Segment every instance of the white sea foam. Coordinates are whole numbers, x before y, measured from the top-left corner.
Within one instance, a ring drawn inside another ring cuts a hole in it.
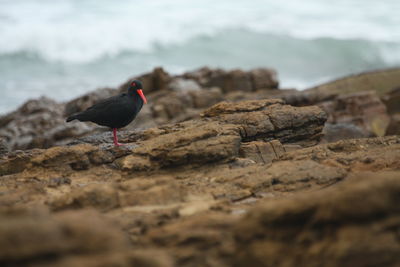
[[[203,66],[246,69],[263,66],[275,67],[278,71],[282,86],[302,88],[346,74],[372,69],[400,65],[400,19],[398,15],[400,0],[373,1],[369,0],[288,0],[284,1],[264,0],[213,1],[209,0],[123,0],[117,1],[95,0],[0,0],[0,93],[0,113],[10,110],[28,98],[46,95],[63,101],[101,86],[116,86],[131,76],[148,71],[159,64],[174,74]]]
[[[49,0],[25,1],[0,1],[0,54],[16,53],[20,51],[28,51],[37,54],[50,61],[89,62],[105,56],[114,56],[123,51],[152,52],[156,45],[180,44],[196,36],[203,35],[214,35],[225,29],[239,28],[252,30],[261,33],[279,34],[308,39],[326,37],[341,39],[361,39],[377,41],[400,42],[399,20],[400,1],[395,0],[375,1],[343,0],[330,1],[324,0],[307,0],[303,1],[291,0],[280,2],[269,0],[238,1],[184,0],[135,0],[127,1],[63,0],[53,1]]]

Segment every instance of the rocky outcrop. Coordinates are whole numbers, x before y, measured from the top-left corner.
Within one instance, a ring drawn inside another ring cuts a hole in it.
[[[132,251],[126,235],[110,220],[93,210],[69,211],[54,214],[50,214],[44,210],[33,210],[5,211],[0,214],[0,244],[1,248],[0,259],[1,266],[110,266],[161,266],[172,266],[170,257],[157,251],[152,251],[153,255],[149,252]],[[153,259],[154,255],[161,256],[157,259]]]
[[[195,119],[138,131],[122,131],[120,138],[126,145],[117,148],[108,143],[109,132],[83,137],[66,146],[10,152],[0,157],[0,261],[1,265],[82,266],[117,265],[122,266],[284,266],[292,264],[291,260],[298,259],[298,265],[315,266],[328,259],[333,265],[363,265],[366,259],[373,264],[396,265],[400,251],[396,240],[397,216],[398,175],[400,170],[400,136],[345,140],[324,144],[318,144],[327,114],[318,106],[298,107],[287,105],[279,99],[241,101],[236,103],[220,102],[205,110]],[[375,256],[370,260],[368,252]]]
[[[399,171],[379,174],[353,174],[347,181],[327,190],[300,195],[292,198],[270,201],[255,208],[244,218],[237,225],[235,229],[236,245],[234,266],[381,266],[397,266],[400,261],[400,247],[398,230],[400,226],[399,216],[400,210],[398,206],[400,187]]]
[[[278,88],[279,83],[277,79],[277,75],[276,70],[264,68],[254,69],[248,72],[236,69],[237,70],[227,71],[220,69],[215,70],[205,67],[198,70],[184,74],[183,77],[187,79],[193,79],[203,87],[220,87],[225,93],[235,91],[243,91],[248,92],[253,91],[274,89]]]
[[[309,89],[308,91],[313,92],[319,94],[346,94],[359,92],[366,91],[376,91],[380,97],[382,96],[395,88],[399,87],[400,81],[400,68],[394,68],[390,69],[365,72],[358,74],[351,75],[326,83],[319,85]]]
[[[259,141],[264,142],[276,139],[283,143],[296,143],[306,146],[318,141],[327,115],[318,107],[295,107],[284,105],[282,100],[273,100],[246,101],[237,104],[222,102],[206,110],[203,114],[203,119],[188,121],[174,125],[150,129],[122,139],[128,142],[136,142],[135,146],[129,146],[120,149],[108,146],[98,147],[86,144],[64,148],[55,147],[42,152],[38,150],[9,155],[5,162],[0,169],[2,174],[8,174],[34,168],[38,166],[54,167],[62,171],[87,169],[92,165],[99,165],[114,162],[120,168],[127,171],[146,170],[189,164],[222,161],[228,161],[238,157],[241,143],[252,141]]]
[[[387,108],[388,113],[390,116],[390,122],[387,128],[387,134],[389,135],[400,134],[400,87],[397,87],[392,90],[382,98]]]
[[[276,73],[273,69],[261,68],[246,71],[203,68],[180,75],[172,76],[161,68],[156,68],[151,72],[134,78],[143,80],[149,104],[145,105],[136,120],[124,129],[129,130],[142,130],[167,124],[197,119],[202,111],[221,101],[236,102],[246,100],[280,99],[293,106],[301,106],[316,105],[322,107],[329,117],[327,126],[324,132],[327,136],[322,142],[332,142],[346,138],[358,138],[362,136],[382,136],[388,134],[398,133],[398,124],[396,106],[398,96],[396,89],[400,84],[397,73],[398,69],[373,72],[350,76],[333,82],[302,91],[291,89],[277,90],[279,84]],[[69,115],[83,110],[103,99],[125,91],[131,79],[115,89],[109,88],[99,89],[65,103],[61,104],[45,98],[29,101],[17,110],[0,118],[0,138],[4,138],[8,150],[35,148],[44,148],[56,145],[62,145],[70,142],[72,138],[90,135],[109,130],[90,123],[74,122],[70,125],[65,123],[64,118]]]
[[[0,118],[0,136],[3,140],[8,150],[17,149],[28,149],[38,147],[46,148],[52,146],[58,141],[63,141],[80,136],[92,131],[94,128],[84,124],[73,123],[71,124],[65,124],[65,119],[63,115],[63,105],[47,98],[43,97],[39,99],[28,101],[17,110]]]
[[[371,91],[340,93],[347,91],[347,85],[359,85],[351,80],[368,81],[382,75],[356,76],[338,82],[336,90],[276,90],[278,84],[273,70],[259,69],[246,72],[202,69],[174,77],[159,68],[142,77],[149,102],[129,129],[119,132],[120,141],[127,144],[120,147],[113,147],[111,133],[98,131],[99,127],[79,122],[64,124],[65,115],[82,110],[103,98],[124,90],[126,84],[117,89],[103,89],[63,104],[44,98],[28,102],[16,111],[0,118],[0,266],[223,266],[398,266],[400,262],[399,230],[400,160],[400,135],[384,136],[398,133],[397,89],[382,94]]]
[[[325,105],[325,109],[330,116],[329,117],[328,122],[334,125],[338,124],[341,125],[346,125],[356,127],[362,131],[364,136],[383,136],[386,134],[386,130],[390,122],[390,118],[387,112],[386,107],[374,91],[366,91],[368,92],[363,92],[339,96],[329,105]]]
[[[205,68],[178,76],[172,76],[161,68],[155,68],[152,72],[136,77],[142,81],[144,85],[149,104],[145,106],[135,121],[125,129],[130,130],[140,130],[165,124],[185,121],[191,119],[198,118],[201,111],[227,98],[224,93],[231,92],[244,92],[248,91],[276,89],[278,85],[275,71],[271,69],[257,69],[246,72],[240,70],[226,71],[218,69],[214,70]],[[105,88],[94,91],[62,104],[47,98],[42,98],[35,100],[30,100],[17,110],[0,118],[0,137],[4,139],[8,150],[36,148],[45,148],[55,145],[60,145],[70,142],[72,138],[83,136],[106,130],[90,123],[75,122],[66,124],[65,118],[74,113],[79,112],[108,97],[125,92],[131,79],[117,88]]]

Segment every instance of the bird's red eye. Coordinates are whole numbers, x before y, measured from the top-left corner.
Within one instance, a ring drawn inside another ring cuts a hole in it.
[[[131,86],[135,87],[136,85],[136,83],[134,82],[132,82]]]

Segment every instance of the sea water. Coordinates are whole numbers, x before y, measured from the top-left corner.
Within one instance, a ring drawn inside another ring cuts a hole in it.
[[[272,67],[278,70],[281,86],[301,89],[351,73],[400,65],[400,0],[302,0],[238,0],[234,1],[222,0],[121,0],[117,1],[89,0],[0,0],[0,113],[10,111],[28,99],[45,95],[60,101],[68,100],[98,87],[117,86],[130,77],[149,71],[156,66],[162,66],[169,72],[176,74],[203,66],[248,69],[256,67]]]

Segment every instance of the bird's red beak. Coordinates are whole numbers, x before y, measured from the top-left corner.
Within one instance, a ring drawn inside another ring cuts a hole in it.
[[[137,92],[140,96],[145,104],[147,104],[147,101],[145,96],[144,95],[142,90],[140,89],[138,89]]]

